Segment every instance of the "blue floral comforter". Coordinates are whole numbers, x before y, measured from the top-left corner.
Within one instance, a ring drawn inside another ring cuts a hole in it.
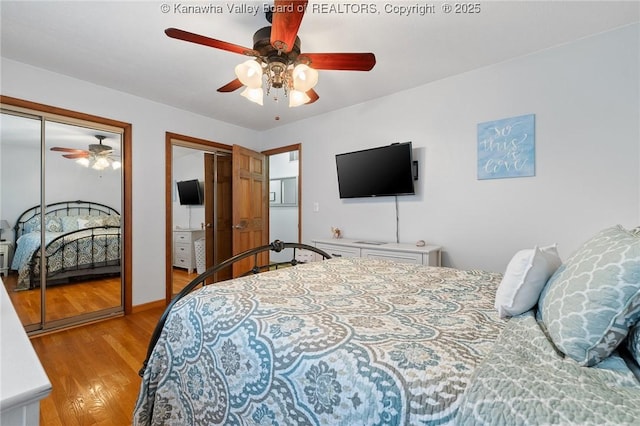
[[[416,425],[453,423],[461,396],[474,369],[489,351],[504,324],[497,316],[493,307],[495,292],[501,278],[500,274],[429,267],[361,258],[338,258],[274,271],[208,286],[185,297],[172,309],[145,372],[134,414],[135,425],[254,425]]]
[[[108,226],[71,231],[67,233],[61,232],[45,232],[45,245],[46,271],[50,275],[69,269],[78,269],[86,266],[120,262],[121,253],[120,227]],[[23,235],[17,240],[17,246],[12,262],[11,269],[18,271],[18,279],[16,290],[24,290],[34,287],[30,281],[32,274],[39,274],[40,268],[40,256],[35,255],[33,265],[30,263],[35,252],[40,249],[41,241],[40,232],[31,232]]]

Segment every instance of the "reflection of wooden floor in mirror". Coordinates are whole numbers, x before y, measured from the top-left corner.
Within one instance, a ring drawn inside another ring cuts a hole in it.
[[[187,269],[178,268],[174,267],[172,271],[173,277],[172,276],[173,284],[173,295],[176,295],[187,285],[195,278],[199,275],[195,271],[192,273],[188,273]],[[220,276],[220,280],[230,279],[231,270],[228,267],[227,269],[219,272]]]
[[[179,268],[174,267],[172,271],[173,277],[172,276],[173,284],[173,295],[175,295],[181,291],[188,283],[199,275],[196,272],[190,273],[185,269]]]
[[[47,320],[49,321],[61,319],[120,306],[121,302],[120,276],[100,278],[91,280],[51,286],[47,288]],[[41,311],[41,293],[39,288],[20,291],[14,291],[17,281],[17,273],[12,273],[6,277],[2,277],[5,287],[23,325],[39,323]]]

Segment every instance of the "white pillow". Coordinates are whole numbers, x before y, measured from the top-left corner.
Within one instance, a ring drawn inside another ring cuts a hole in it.
[[[495,306],[501,318],[518,315],[527,311],[535,306],[544,287],[549,279],[562,263],[557,251],[557,245],[552,246],[522,250],[516,253],[509,263],[505,273],[496,293]]]
[[[78,229],[84,229],[101,226],[104,226],[104,219],[101,217],[93,216],[89,216],[84,218],[79,218],[77,219],[78,225]]]

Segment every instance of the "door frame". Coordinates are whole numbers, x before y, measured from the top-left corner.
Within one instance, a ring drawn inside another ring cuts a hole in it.
[[[173,239],[173,217],[172,208],[173,196],[172,198],[173,184],[172,180],[173,172],[173,145],[182,146],[206,151],[210,151],[218,149],[223,151],[232,152],[234,146],[171,132],[165,132],[165,216],[166,220],[165,225],[165,301],[168,305],[173,296],[172,287],[173,251],[172,247]],[[298,150],[298,175],[299,182],[298,189],[298,242],[302,242],[302,213],[301,209],[302,203],[302,143],[290,145],[267,150],[260,152],[268,158],[271,155]]]
[[[121,210],[123,239],[122,246],[122,271],[121,276],[122,282],[122,306],[125,315],[133,313],[132,298],[132,124],[120,121],[85,113],[16,98],[0,95],[0,105],[11,110],[39,114],[52,117],[60,117],[66,122],[89,122],[112,127],[122,129],[121,153],[122,165],[122,203]],[[33,334],[39,333],[41,330],[34,330]],[[40,324],[44,324],[44,318]]]
[[[173,146],[180,146],[210,152],[218,150],[228,152],[232,152],[232,146],[216,142],[184,135],[170,132],[166,132],[165,135],[165,228],[165,301],[168,305],[173,296],[173,205]]]
[[[298,243],[302,243],[302,172],[302,144],[300,143],[290,145],[262,151],[265,156],[269,157],[273,155],[294,151],[298,151],[298,198],[298,207],[297,205],[298,213]],[[270,177],[268,175],[268,180]]]

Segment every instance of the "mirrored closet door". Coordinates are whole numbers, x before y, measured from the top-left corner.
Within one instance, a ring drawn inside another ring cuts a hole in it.
[[[0,217],[9,229],[3,229],[1,244],[8,248],[7,268],[3,272],[2,281],[27,331],[39,332],[124,313],[126,304],[126,290],[130,290],[128,260],[129,232],[125,226],[127,210],[124,171],[126,167],[125,131],[129,131],[131,126],[118,127],[109,122],[92,121],[76,117],[68,117],[7,105],[3,101],[0,127],[2,131],[0,142]]]

